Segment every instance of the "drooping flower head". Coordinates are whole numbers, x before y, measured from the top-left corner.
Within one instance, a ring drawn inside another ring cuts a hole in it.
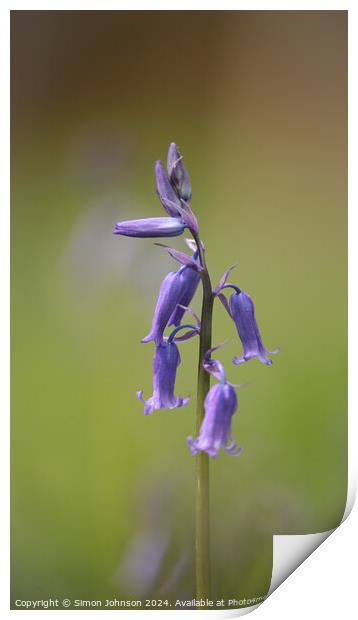
[[[154,314],[150,333],[141,341],[144,343],[154,340],[157,344],[162,340],[164,331],[167,326],[173,324],[178,326],[185,311],[181,306],[185,306],[189,305],[198,285],[202,268],[197,260],[198,256],[196,252],[192,257],[182,252],[161,244],[155,244],[165,248],[173,258],[178,261],[183,265],[178,271],[169,273],[164,279],[161,286]]]
[[[198,333],[199,329],[192,325],[187,325],[176,328],[168,338],[163,338],[156,346],[153,361],[153,395],[147,400],[143,400],[143,391],[137,392],[137,396],[144,404],[144,411],[145,415],[151,414],[154,410],[161,409],[171,409],[184,406],[189,402],[190,398],[175,397],[174,392],[177,369],[180,363],[180,356],[178,348],[175,341],[175,336],[180,329],[187,328],[191,329],[190,336],[194,335]]]
[[[231,423],[232,425],[232,417],[237,409],[238,404],[236,392],[234,386],[227,382],[224,369],[221,363],[216,360],[209,360],[208,357],[204,363],[206,370],[216,377],[220,377],[220,382],[211,387],[205,399],[205,415],[200,430],[198,438],[194,440],[192,437],[188,437],[188,442],[192,455],[196,455],[198,451],[203,451],[213,458],[215,458],[221,448],[225,449],[228,453],[234,456],[238,456],[242,452],[242,448],[237,448],[237,444],[232,438]]]
[[[173,312],[169,320],[168,325],[179,325],[185,312],[185,307],[189,306],[195,294],[200,281],[200,264],[198,261],[199,254],[195,242],[191,239],[185,239],[186,243],[190,249],[194,252],[192,258],[198,265],[198,269],[188,268],[188,264],[181,268],[184,282],[180,301],[176,308]],[[205,247],[201,243],[203,251],[205,251]]]
[[[237,365],[256,357],[263,363],[267,365],[271,365],[272,361],[268,356],[278,353],[279,349],[270,352],[264,346],[256,320],[254,304],[250,296],[235,285],[230,283],[226,283],[227,278],[234,267],[230,267],[224,274],[214,290],[214,294],[220,299],[235,324],[236,328],[244,349],[242,357],[233,357],[233,363]],[[234,290],[228,302],[225,296],[222,292],[225,288]]]
[[[141,342],[146,343],[154,340],[157,345],[160,344],[163,339],[163,334],[166,327],[171,316],[180,302],[185,283],[181,270],[174,272],[170,272],[164,279],[161,285],[158,299],[154,313],[151,330],[150,332]]]
[[[230,309],[231,315],[234,321],[241,341],[243,346],[243,357],[233,357],[233,363],[237,365],[256,357],[263,363],[267,365],[272,365],[272,360],[267,356],[277,353],[278,349],[271,352],[266,349],[262,340],[255,316],[255,311],[253,302],[249,295],[243,291],[235,291],[230,298]]]

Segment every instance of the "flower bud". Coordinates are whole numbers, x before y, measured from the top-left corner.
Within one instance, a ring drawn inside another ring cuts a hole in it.
[[[179,197],[180,198],[187,202],[191,201],[192,193],[189,175],[187,170],[184,164],[183,159],[175,143],[171,143],[169,147],[167,161],[167,167],[169,178]]]
[[[180,201],[173,188],[164,169],[163,165],[161,161],[157,161],[155,165],[156,185],[157,193],[160,200],[164,208],[170,216],[175,217],[179,217],[179,212],[177,208],[181,206]]]
[[[172,217],[156,217],[154,218],[148,218],[118,222],[113,231],[114,234],[132,237],[146,238],[151,237],[168,237],[179,236],[184,232],[185,226],[184,222],[181,219]]]

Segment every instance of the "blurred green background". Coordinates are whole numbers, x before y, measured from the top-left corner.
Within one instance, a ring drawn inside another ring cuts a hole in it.
[[[194,430],[197,341],[183,342],[176,394],[193,394],[189,407],[145,417],[134,392],[142,388],[150,396],[152,346],[139,343],[148,330],[161,280],[176,264],[150,241],[114,237],[111,231],[116,220],[165,214],[155,194],[154,161],[165,158],[170,141],[179,143],[194,186],[192,206],[198,217],[214,283],[233,262],[238,263],[232,279],[253,297],[264,342],[268,348],[282,347],[270,369],[253,360],[238,369],[229,360],[242,351],[236,332],[221,306],[215,306],[214,344],[230,339],[220,355],[232,382],[249,385],[239,391],[239,410],[233,421],[233,435],[245,451],[237,460],[223,452],[211,465],[213,582],[215,596],[245,598],[266,594],[271,579],[272,533],[301,534],[327,530],[337,525],[345,508],[347,473],[347,275],[346,271],[347,135],[347,13],[343,11],[167,11],[13,11],[11,21],[12,79],[12,600],[70,596],[79,599],[144,597],[184,598],[193,596],[194,464],[185,440]],[[184,250],[182,238],[172,243]]]

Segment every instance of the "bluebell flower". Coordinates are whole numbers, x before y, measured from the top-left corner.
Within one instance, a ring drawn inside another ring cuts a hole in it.
[[[168,326],[173,325],[179,325],[185,312],[185,307],[189,306],[195,294],[200,281],[200,276],[198,272],[188,267],[185,266],[180,269],[183,283],[179,299],[176,307],[173,311],[168,321]]]
[[[268,351],[263,344],[259,329],[256,321],[254,304],[250,296],[235,285],[226,282],[229,275],[234,267],[232,265],[223,275],[218,284],[214,289],[214,293],[221,301],[235,324],[244,349],[242,357],[234,357],[232,361],[237,365],[256,357],[263,363],[267,365],[272,365],[272,360],[267,356],[279,353],[279,347],[272,351]],[[225,289],[233,289],[234,291],[228,302],[225,296],[222,292]]]
[[[176,272],[170,272],[164,279],[161,285],[158,299],[154,313],[154,314],[150,333],[140,342],[146,343],[154,340],[158,345],[162,341],[164,331],[168,323],[170,318],[175,310],[177,305],[181,303],[182,295],[185,285],[185,279],[182,274],[182,270],[180,269]]]
[[[147,400],[143,400],[143,390],[137,392],[137,396],[144,404],[144,414],[149,416],[154,410],[161,409],[171,409],[184,406],[190,401],[189,397],[183,398],[174,396],[174,391],[177,367],[180,365],[180,356],[178,348],[174,340],[169,337],[161,340],[157,345],[153,359],[153,395]]]
[[[171,316],[168,322],[168,326],[173,325],[179,325],[182,318],[196,291],[200,280],[200,274],[203,270],[203,268],[198,260],[199,252],[196,250],[192,256],[167,246],[160,243],[155,244],[164,248],[165,248],[172,257],[183,265],[179,271],[182,277],[182,289],[178,303]]]
[[[163,245],[178,261],[186,263],[178,271],[169,273],[164,279],[161,286],[154,314],[150,333],[140,341],[144,343],[154,340],[157,344],[162,340],[165,327],[172,325],[179,325],[185,311],[181,306],[188,306],[193,298],[200,280],[200,271],[203,269],[198,261],[198,252],[196,251],[192,257]],[[163,244],[156,244],[160,246]]]
[[[179,325],[186,310],[186,309],[190,304],[197,290],[200,280],[200,266],[198,262],[199,269],[196,270],[189,266],[183,266],[179,271],[181,272],[183,284],[179,301],[168,321],[168,326],[173,325]],[[197,262],[198,256],[198,251],[196,250],[192,258],[193,261]]]
[[[181,235],[184,231],[186,225],[180,218],[166,217],[157,217],[153,218],[148,218],[133,220],[122,221],[117,223],[113,231],[114,234],[132,237],[146,238],[151,237],[171,237]]]
[[[183,159],[176,144],[172,142],[169,147],[167,161],[167,168],[170,181],[180,198],[186,202],[190,202],[192,195],[191,185],[188,172],[184,164]]]
[[[237,444],[232,438],[231,423],[232,425],[232,417],[237,409],[238,404],[236,392],[234,386],[226,381],[225,372],[221,363],[213,359],[212,362],[206,362],[205,369],[216,377],[220,375],[220,382],[211,387],[205,399],[205,415],[200,430],[198,438],[194,440],[190,435],[187,440],[193,457],[198,451],[203,451],[213,458],[215,458],[221,448],[225,449],[230,455],[237,456],[242,452],[242,448],[237,448]]]
[[[267,365],[272,365],[272,360],[267,356],[277,353],[278,348],[271,352],[266,349],[263,343],[255,317],[255,311],[253,301],[247,293],[239,289],[231,295],[229,303],[230,305],[230,313],[235,324],[241,341],[243,346],[243,357],[233,357],[233,363],[237,365],[256,357],[263,363]]]

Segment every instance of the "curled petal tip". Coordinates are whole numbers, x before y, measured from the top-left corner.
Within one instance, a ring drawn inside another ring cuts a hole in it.
[[[155,408],[154,405],[153,398],[148,398],[150,399],[146,400],[143,398],[143,390],[139,390],[141,391],[136,392],[136,395],[139,400],[144,404],[144,415],[148,415],[152,414]]]
[[[149,333],[146,337],[142,338],[140,342],[142,343],[146,343],[150,342],[154,340],[154,336],[153,336],[150,334]]]
[[[195,456],[199,450],[198,449],[196,446],[196,444],[195,440],[193,440],[192,436],[188,436],[190,437],[187,437],[187,442],[189,446],[192,456]]]
[[[235,441],[232,441],[230,445],[225,448],[228,453],[232,456],[240,456],[243,451],[243,447],[241,447],[237,448],[237,445]]]
[[[244,357],[240,358],[236,356],[232,358],[232,363],[236,365],[240,365],[244,363],[246,361]]]
[[[176,406],[175,408],[185,407],[190,401],[190,396],[188,396],[183,399],[182,397],[178,397]]]

